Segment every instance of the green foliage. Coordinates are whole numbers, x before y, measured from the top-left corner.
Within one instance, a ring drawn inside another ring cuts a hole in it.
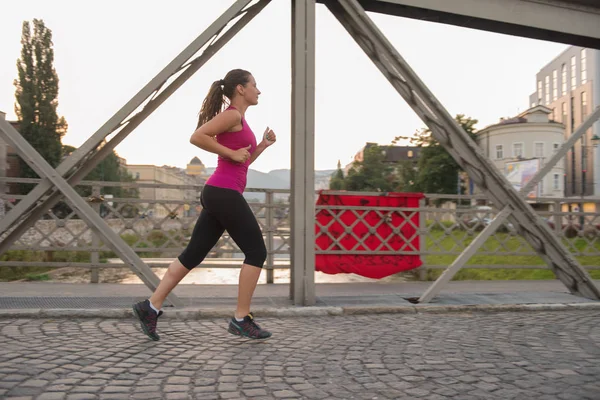
[[[404,160],[397,163],[396,173],[397,179],[397,186],[395,191],[407,193],[419,191],[417,180],[418,174],[418,169],[416,169],[413,162],[408,160]]]
[[[414,175],[407,175],[413,179],[414,184],[408,186],[408,190],[402,191],[416,191],[425,193],[446,194],[457,194],[457,185],[458,175],[460,168],[456,162],[445,149],[432,135],[430,129],[424,128],[416,133],[416,137],[396,137],[392,143],[396,143],[399,139],[409,139],[411,144],[422,148],[418,163],[418,170],[414,172]],[[475,140],[475,126],[479,121],[459,113],[455,118],[456,122]],[[405,167],[402,171],[409,172]],[[464,193],[465,187],[460,191]]]
[[[345,189],[351,191],[364,191],[373,192],[377,191],[384,192],[394,191],[396,184],[396,179],[393,174],[394,166],[385,162],[384,147],[376,145],[365,147],[363,154],[363,160],[355,162],[345,178]]]
[[[341,168],[341,164],[338,160],[338,167],[336,171],[331,177],[329,187],[332,190],[341,190],[345,189],[345,180],[343,172]]]
[[[114,150],[102,160],[84,179],[90,181],[117,182],[132,182],[136,180],[120,163],[117,153]],[[124,188],[116,186],[114,187],[102,187],[101,194],[111,194],[116,198],[139,198],[139,190],[135,188]],[[92,191],[92,187],[78,187],[77,190],[80,195],[86,197],[91,195]],[[64,145],[62,151],[64,157],[69,156],[76,148],[68,145]]]
[[[33,19],[33,33],[28,21],[23,21],[21,42],[22,46],[21,56],[17,61],[18,78],[14,82],[16,89],[15,95],[16,99],[15,110],[18,120],[20,133],[38,152],[51,166],[55,167],[60,163],[62,154],[61,139],[67,129],[67,124],[64,118],[57,115],[59,82],[58,77],[53,65],[54,55],[51,29],[47,28],[42,20]],[[21,177],[30,178],[38,178],[37,174],[21,159]],[[33,184],[19,184],[20,194],[27,194],[31,189]]]

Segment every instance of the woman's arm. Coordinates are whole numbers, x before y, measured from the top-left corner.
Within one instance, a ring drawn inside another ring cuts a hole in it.
[[[235,151],[220,144],[215,140],[215,136],[221,133],[230,131],[237,125],[241,125],[241,114],[236,110],[228,110],[218,114],[212,119],[197,129],[191,136],[190,143],[204,150],[217,154],[222,157],[232,159]]]
[[[252,164],[258,157],[268,146],[263,142],[262,142],[258,144],[256,148],[252,154],[250,158],[250,164]]]
[[[274,132],[268,126],[263,135],[263,139],[257,146],[255,150],[252,154],[250,160],[250,164],[255,161],[266,148],[273,144],[276,140],[276,136]]]

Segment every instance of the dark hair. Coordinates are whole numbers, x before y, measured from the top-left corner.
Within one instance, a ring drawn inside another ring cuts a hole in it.
[[[239,85],[245,86],[249,82],[250,72],[240,69],[235,69],[228,72],[224,79],[213,82],[206,97],[203,102],[199,115],[197,129],[221,112],[223,108],[223,104],[227,104],[225,97],[230,104],[236,88]]]

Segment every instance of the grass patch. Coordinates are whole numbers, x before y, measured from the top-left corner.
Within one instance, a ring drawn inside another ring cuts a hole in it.
[[[7,267],[0,267],[0,282],[7,282],[25,279],[30,280],[49,280],[47,273],[55,269],[54,268],[42,267],[14,267],[11,266]],[[46,275],[47,279],[37,279],[34,278],[42,275]]]
[[[555,279],[553,271],[541,269],[496,269],[468,268],[469,265],[491,265],[545,266],[544,262],[521,237],[499,232],[488,239],[480,249],[455,276],[452,280],[530,280]],[[449,266],[456,258],[472,241],[479,233],[455,228],[447,235],[445,230],[453,228],[453,222],[442,222],[443,227],[438,225],[432,228],[425,241],[427,251],[436,252],[446,252],[451,251],[457,254],[432,254],[423,257],[425,265]],[[1,261],[58,262],[91,262],[91,253],[87,251],[41,251],[11,250],[0,256]],[[145,239],[133,234],[120,235],[128,245],[139,249],[164,246],[169,247],[185,246],[185,231],[170,231],[171,240],[163,231],[153,230]],[[596,255],[585,255],[574,257],[584,266],[600,266],[600,236],[593,241],[578,237],[573,239],[562,239],[567,249],[572,252],[595,253]],[[32,281],[41,281],[50,279],[47,273],[55,269],[46,267],[0,267],[0,281],[11,281],[24,279]],[[156,257],[165,256],[165,252],[138,251],[139,257]],[[430,269],[427,273],[427,280],[436,280],[444,269]],[[109,250],[100,252],[100,261],[105,263],[108,258],[116,258],[115,252]],[[600,279],[600,270],[590,270],[589,272],[593,279]],[[514,255],[506,255],[507,252],[517,253]]]
[[[479,268],[475,269],[463,268],[451,279],[456,281],[465,280],[549,280],[557,278],[551,270],[533,269],[489,269]],[[427,269],[426,281],[434,281],[443,273],[444,269]],[[590,270],[588,271],[592,279],[600,279],[600,270]]]
[[[28,281],[48,281],[50,280],[50,276],[48,274],[44,273],[40,274],[27,274],[25,278]]]

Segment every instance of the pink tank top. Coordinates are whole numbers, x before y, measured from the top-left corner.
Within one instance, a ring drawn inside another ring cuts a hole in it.
[[[233,189],[243,194],[246,185],[248,168],[250,164],[250,158],[244,163],[238,163],[226,158],[219,156],[217,167],[205,184],[223,188]],[[235,150],[251,145],[249,151],[251,155],[254,152],[257,146],[256,138],[253,132],[243,117],[241,118],[242,130],[235,132],[225,132],[217,135],[216,138],[218,143],[230,149]],[[229,107],[225,111],[235,108]]]

